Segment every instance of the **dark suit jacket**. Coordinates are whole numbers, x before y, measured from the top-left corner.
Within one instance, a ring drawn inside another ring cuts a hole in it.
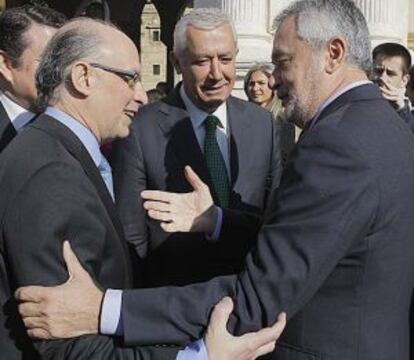
[[[0,101],[0,151],[1,153],[4,149],[9,143],[17,134],[17,133],[8,116],[7,113],[4,108],[3,104]]]
[[[66,238],[70,241],[80,260],[97,283],[104,287],[120,288],[130,286],[132,282],[127,245],[123,238],[122,227],[118,219],[114,205],[102,179],[93,161],[79,140],[68,128],[46,115],[42,115],[36,123],[26,128],[6,149],[0,156],[0,252],[0,277],[1,281],[0,296],[2,308],[0,347],[1,359],[37,359],[36,352],[21,326],[20,318],[16,316],[12,294],[17,287],[31,284],[54,285],[64,282],[68,276],[62,257],[62,243]],[[154,357],[174,359],[177,351],[172,349],[129,349],[121,347],[118,340],[102,336],[86,336],[70,340],[35,342],[34,346],[44,359],[149,359]]]
[[[276,360],[392,360],[407,360],[409,356],[409,308],[414,279],[414,140],[411,132],[373,85],[364,85],[344,93],[325,109],[316,123],[302,135],[283,174],[279,191],[273,201],[272,210],[259,234],[257,246],[247,257],[245,270],[237,276],[219,277],[207,283],[178,288],[127,290],[123,297],[123,314],[125,339],[128,344],[161,340],[182,343],[201,336],[212,306],[226,294],[235,298],[235,310],[228,328],[238,334],[256,329],[274,322],[278,312],[286,311],[289,318],[286,328],[277,346]],[[146,332],[133,325],[138,323],[146,323]]]
[[[141,256],[147,256],[145,286],[154,286],[175,284],[179,285],[206,280],[214,276],[239,272],[242,267],[242,262],[250,245],[249,241],[255,238],[255,226],[242,237],[221,238],[215,242],[205,240],[204,234],[177,233],[169,235],[162,231],[158,222],[147,220],[140,196],[141,191],[147,189],[163,190],[180,193],[193,191],[184,176],[184,165],[190,165],[201,178],[206,183],[213,189],[205,160],[192,127],[191,121],[179,94],[178,87],[165,99],[149,105],[141,109],[133,123],[130,136],[118,142],[115,147],[113,167],[116,203],[126,234],[127,239]],[[231,200],[230,209],[258,215],[263,213],[268,195],[278,184],[281,171],[278,138],[270,114],[257,106],[230,96],[227,101],[228,123],[230,131]],[[259,225],[258,216],[254,217],[254,224]],[[232,211],[225,209],[224,216],[226,217]]]

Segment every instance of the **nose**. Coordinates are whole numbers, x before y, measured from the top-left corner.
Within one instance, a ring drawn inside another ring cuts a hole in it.
[[[221,64],[218,58],[214,58],[211,60],[210,69],[210,77],[214,79],[215,80],[221,80],[223,76],[222,70],[221,68]]]
[[[135,86],[134,89],[134,100],[138,103],[142,105],[143,105],[147,104],[148,100],[147,94],[146,93],[140,81],[138,81]]]

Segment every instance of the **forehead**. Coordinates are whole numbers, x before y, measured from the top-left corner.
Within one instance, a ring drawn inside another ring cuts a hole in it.
[[[274,37],[273,50],[273,55],[276,56],[280,54],[290,53],[294,52],[295,48],[296,48],[297,44],[300,40],[297,35],[295,19],[292,15],[284,20],[282,22],[279,26],[276,32]]]
[[[250,79],[251,80],[260,80],[264,79],[267,80],[268,78],[262,71],[258,70],[259,71],[255,71],[251,74]]]
[[[27,42],[27,49],[35,51],[43,51],[47,43],[55,33],[57,29],[49,26],[33,23],[27,30],[24,34],[24,36]]]
[[[377,66],[381,66],[394,70],[401,70],[403,66],[403,58],[399,56],[394,56],[378,55],[374,60],[374,64]]]
[[[232,52],[236,51],[235,40],[233,36],[232,27],[228,24],[223,24],[213,29],[206,30],[197,28],[190,25],[187,29],[186,36],[187,34],[187,49],[190,53],[197,54],[208,54],[214,52]]]
[[[117,67],[124,67],[127,69],[139,71],[140,63],[138,51],[135,45],[126,35],[119,31],[115,29],[110,29],[104,36],[104,44],[102,50],[102,56],[108,61],[107,65],[111,64]]]

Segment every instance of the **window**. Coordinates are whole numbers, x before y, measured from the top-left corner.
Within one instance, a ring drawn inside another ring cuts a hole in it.
[[[155,43],[156,42],[160,41],[160,31],[158,30],[153,30],[152,35],[152,39]]]
[[[153,67],[153,75],[160,75],[160,65],[158,64],[154,64]]]

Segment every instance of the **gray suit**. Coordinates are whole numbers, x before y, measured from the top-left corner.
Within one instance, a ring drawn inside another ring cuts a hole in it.
[[[221,237],[215,242],[206,240],[204,234],[166,234],[160,228],[158,222],[147,220],[139,193],[145,189],[155,189],[181,193],[193,190],[184,178],[184,165],[190,165],[201,178],[212,189],[211,182],[203,154],[198,143],[188,114],[176,88],[166,99],[149,105],[141,109],[133,123],[130,136],[116,144],[113,164],[116,204],[123,223],[127,239],[141,256],[148,255],[145,268],[145,285],[152,286],[175,284],[179,285],[206,280],[214,276],[235,273],[241,269],[244,257],[255,237],[254,231],[243,239],[236,237]],[[230,144],[231,192],[230,208],[244,213],[256,215],[256,224],[260,222],[260,216],[264,210],[269,193],[278,185],[281,170],[278,139],[270,113],[250,103],[231,97],[227,101],[228,124],[230,131]]]

